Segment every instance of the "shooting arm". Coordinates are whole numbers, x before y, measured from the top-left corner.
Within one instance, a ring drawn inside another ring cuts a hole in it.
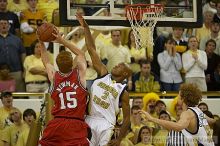
[[[55,70],[53,66],[50,62],[48,53],[42,41],[41,44],[41,58],[44,65],[46,69],[46,71],[48,75],[48,77],[51,83],[53,81],[54,73],[55,75]]]

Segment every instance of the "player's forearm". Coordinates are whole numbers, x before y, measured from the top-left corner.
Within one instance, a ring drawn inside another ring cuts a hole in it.
[[[120,133],[118,139],[121,140],[125,137],[128,129],[129,129],[130,121],[130,115],[129,118],[125,118],[123,121],[123,123],[120,129]]]
[[[159,125],[160,125],[165,128],[169,130],[171,130],[180,131],[184,129],[184,127],[178,123],[170,121],[163,120],[156,118],[152,118],[152,120],[151,121]]]
[[[41,51],[41,58],[44,65],[46,68],[47,64],[49,64],[50,63],[49,56],[47,52],[46,48],[42,48]]]

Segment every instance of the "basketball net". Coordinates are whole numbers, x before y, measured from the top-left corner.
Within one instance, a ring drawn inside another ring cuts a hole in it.
[[[143,48],[149,48],[153,49],[154,42],[153,41],[153,34],[154,28],[157,22],[162,15],[163,10],[163,6],[159,4],[133,4],[135,5],[130,5],[126,6],[126,15],[131,25],[135,38],[136,48],[140,49]]]

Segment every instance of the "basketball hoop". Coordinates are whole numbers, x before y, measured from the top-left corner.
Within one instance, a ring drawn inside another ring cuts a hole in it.
[[[153,34],[154,28],[157,22],[162,15],[163,11],[163,6],[160,4],[134,4],[132,5],[128,5],[124,8],[126,8],[126,16],[130,23],[135,37],[136,48],[140,49],[141,48],[145,47],[153,49],[154,42],[153,41]]]

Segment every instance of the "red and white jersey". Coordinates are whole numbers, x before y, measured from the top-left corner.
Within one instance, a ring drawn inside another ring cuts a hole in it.
[[[54,106],[52,110],[52,114],[55,118],[57,116],[71,118],[84,119],[85,111],[86,111],[87,97],[88,93],[86,89],[81,85],[77,68],[75,68],[68,74],[64,74],[60,73],[62,72],[56,71],[54,77],[54,81],[50,88],[50,91],[51,97],[54,101]]]

